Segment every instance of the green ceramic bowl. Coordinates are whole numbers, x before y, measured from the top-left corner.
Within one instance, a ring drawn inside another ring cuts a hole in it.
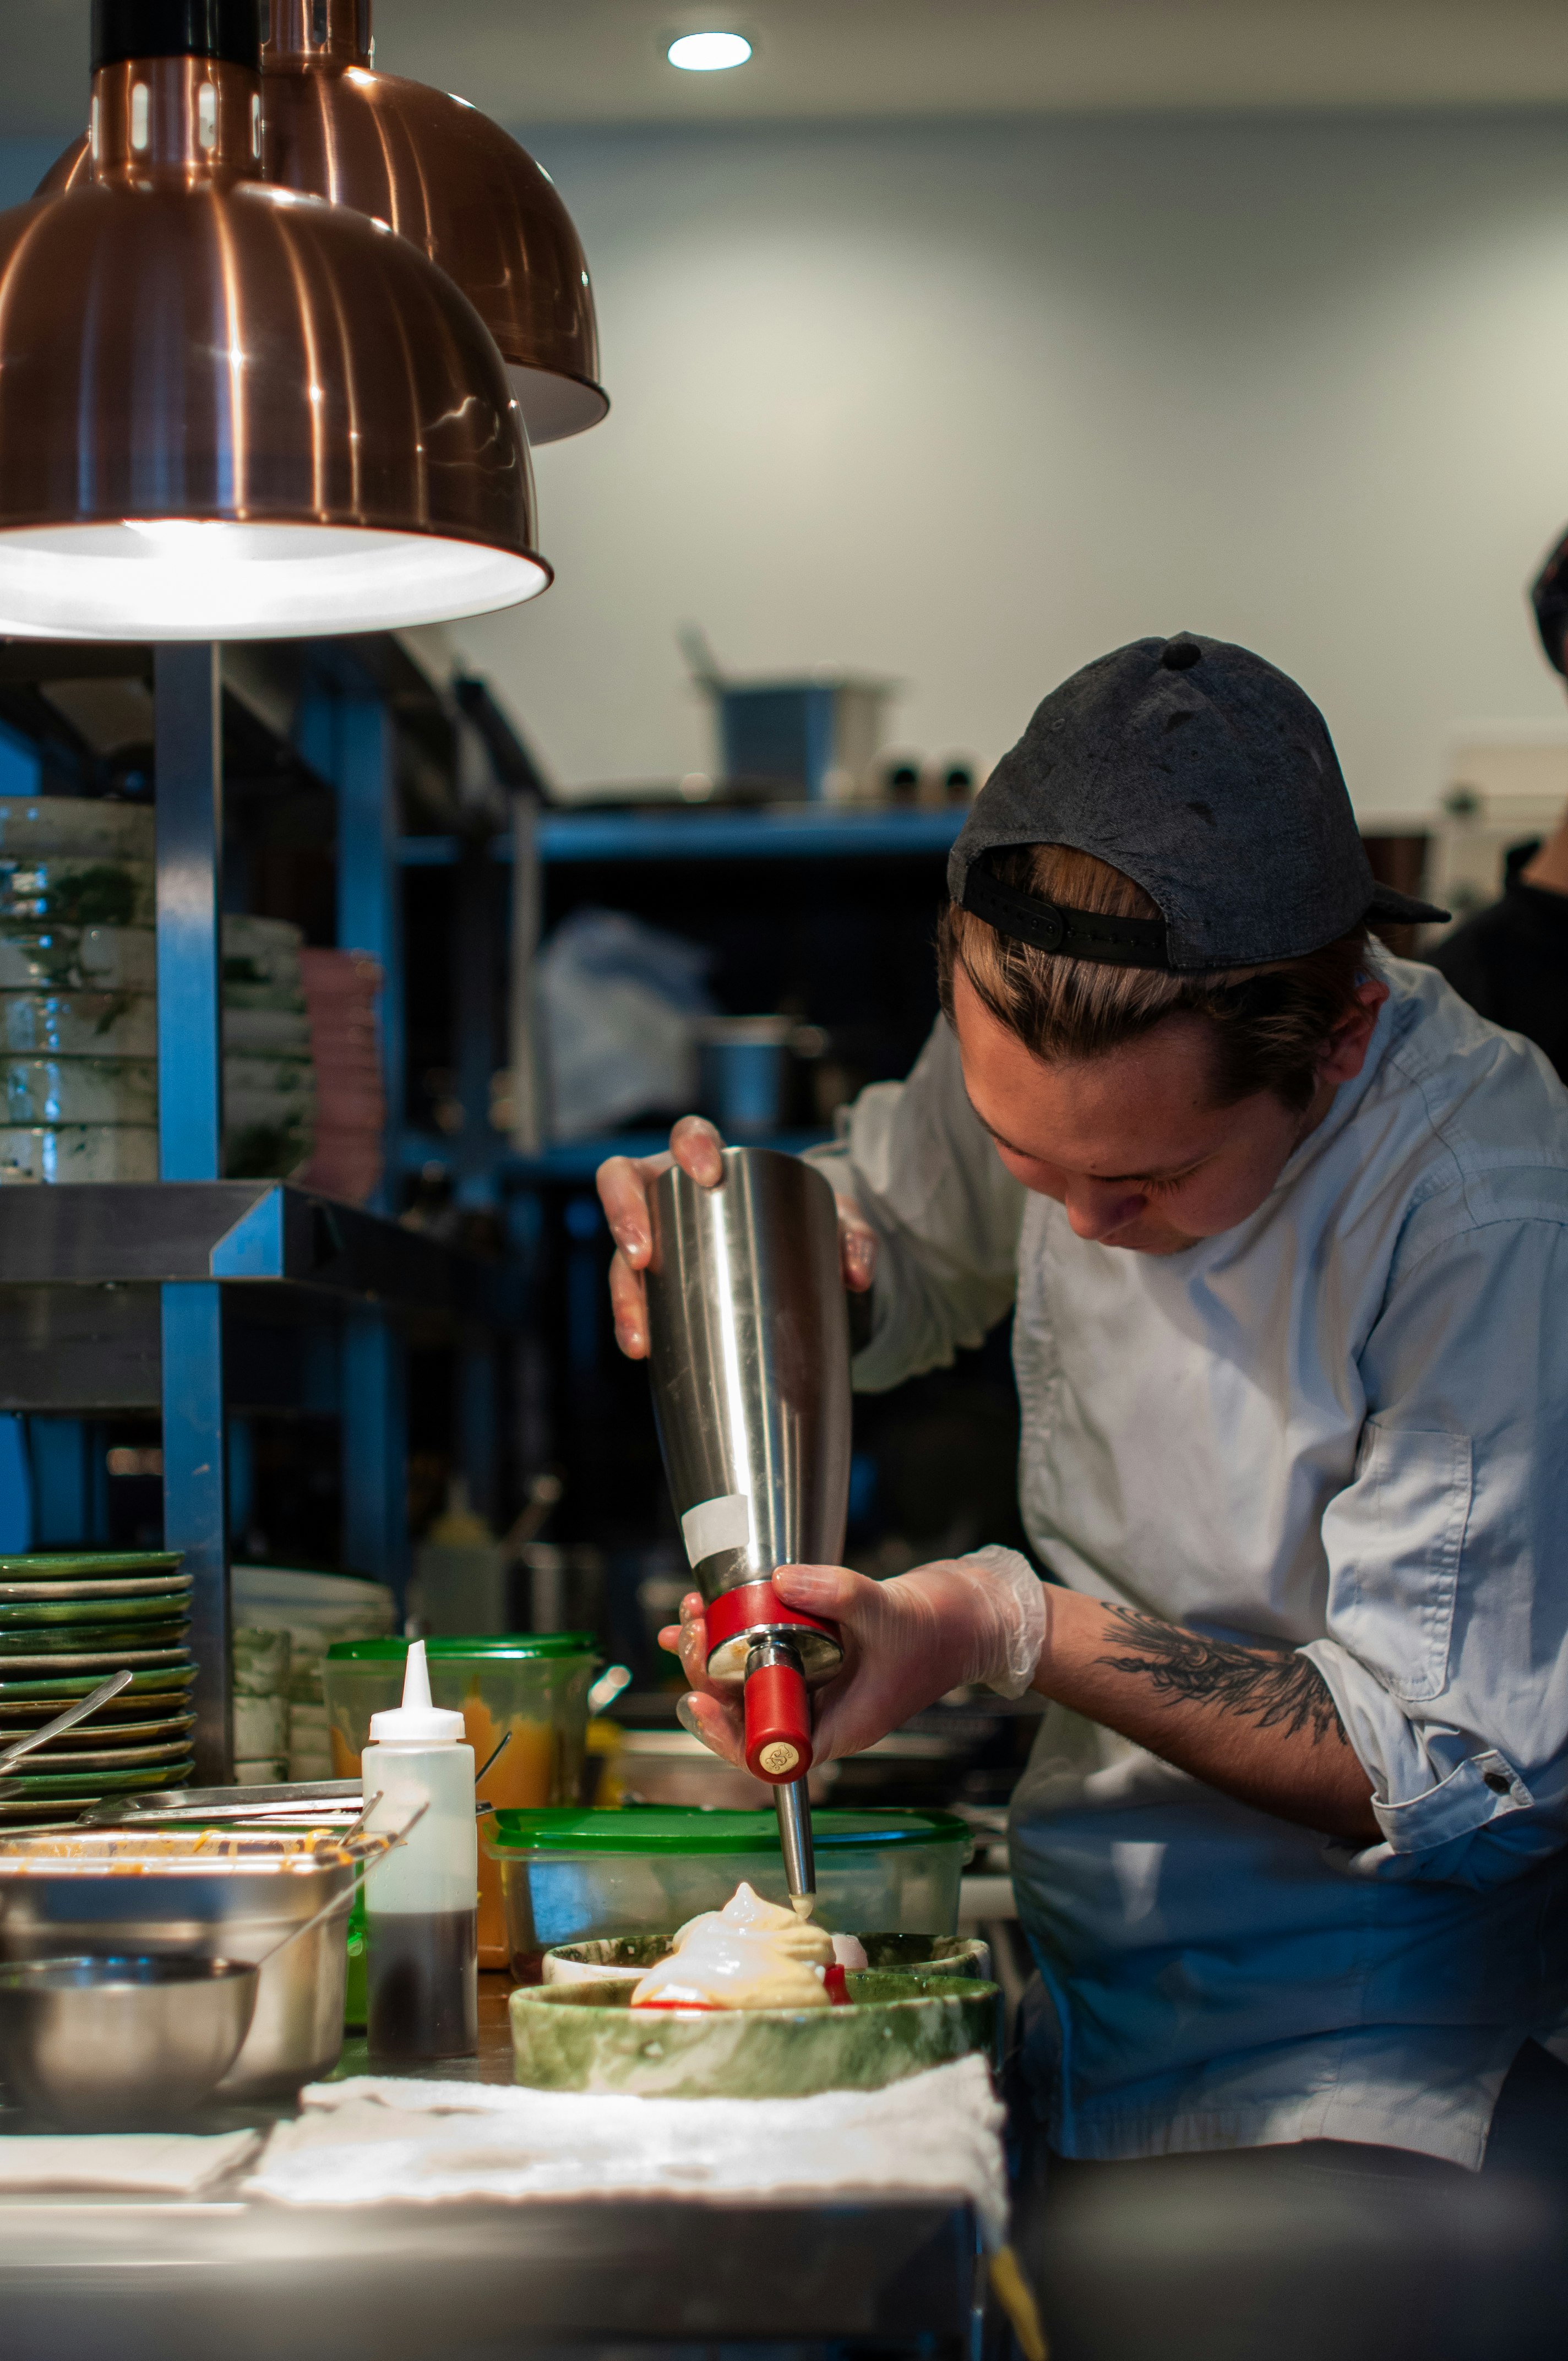
[[[894,1971],[908,1974],[960,1976],[987,1982],[991,1969],[990,1947],[980,1938],[896,1933],[872,1933],[860,1937],[870,1971]],[[603,1938],[560,1946],[543,1954],[543,1982],[549,1985],[605,1980],[634,1983],[652,1966],[671,1954],[673,1935]]]
[[[515,1988],[510,2001],[516,2082],[536,2088],[679,2097],[800,2097],[829,2090],[875,2090],[958,2057],[977,2052],[995,2060],[1001,2018],[997,1985],[966,1978],[871,1972],[847,1976],[848,2005],[811,2010],[631,2010],[627,1982]]]

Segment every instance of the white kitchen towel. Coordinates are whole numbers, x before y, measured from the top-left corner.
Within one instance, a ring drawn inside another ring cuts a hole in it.
[[[974,2204],[990,2246],[1004,2238],[1006,2199],[1000,2129],[1003,2119],[983,2059],[969,2056],[874,2092],[839,2092],[801,2098],[679,2100],[375,2078],[307,2087],[299,2120],[278,2125],[244,2193],[286,2203],[352,2205],[484,2199],[684,2197],[712,2202],[806,2199],[840,2191],[963,2195]]]
[[[0,2136],[0,2191],[93,2191],[187,2196],[199,2195],[246,2166],[259,2150],[264,2136],[261,2130],[245,2129],[221,2135],[139,2134],[24,2135]]]

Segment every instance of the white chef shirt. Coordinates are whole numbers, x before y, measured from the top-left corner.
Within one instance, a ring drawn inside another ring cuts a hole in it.
[[[1115,1250],[1076,1238],[1060,1206],[1014,1183],[968,1104],[953,1035],[939,1022],[908,1081],[865,1091],[816,1160],[858,1198],[882,1240],[872,1340],[856,1363],[857,1386],[875,1391],[949,1359],[1015,1304],[1014,1352],[1022,1410],[1021,1500],[1031,1543],[1057,1580],[1221,1637],[1292,1642],[1318,1665],[1372,1783],[1381,1843],[1357,1850],[1230,1800],[1126,1741],[1052,1707],[1014,1801],[1011,1839],[1018,1896],[1055,2022],[1044,2027],[1051,2145],[1067,2156],[1124,2157],[1321,2137],[1387,2143],[1477,2166],[1498,2088],[1519,2042],[1568,2009],[1568,1097],[1537,1049],[1478,1018],[1432,970],[1379,957],[1390,990],[1365,1060],[1248,1221],[1167,1258]]]

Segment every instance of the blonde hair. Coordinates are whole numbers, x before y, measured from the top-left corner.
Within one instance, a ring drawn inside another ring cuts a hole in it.
[[[1310,1103],[1321,1061],[1336,1028],[1353,1013],[1368,937],[1365,924],[1310,955],[1272,965],[1192,975],[1088,961],[1036,949],[954,904],[946,912],[938,936],[938,982],[943,1009],[952,1020],[954,975],[959,967],[989,1012],[1045,1061],[1075,1060],[1105,1056],[1177,1014],[1197,1014],[1212,1026],[1213,1102],[1229,1105],[1266,1088],[1299,1113]],[[1160,915],[1151,896],[1130,878],[1096,857],[1064,845],[1010,848],[991,857],[992,873],[1003,883],[1069,908],[1109,917],[1153,918]]]

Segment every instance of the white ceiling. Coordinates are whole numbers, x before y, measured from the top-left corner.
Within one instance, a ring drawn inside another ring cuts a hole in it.
[[[1562,0],[736,0],[735,5],[655,0],[375,0],[379,64],[456,90],[508,123],[716,122],[844,116],[889,117],[1127,108],[1542,104],[1568,100],[1568,8]],[[82,114],[89,0],[5,0],[0,133],[41,135],[71,130]],[[669,68],[663,52],[674,31],[718,27],[745,30],[757,47],[752,63],[732,73],[696,77]]]

